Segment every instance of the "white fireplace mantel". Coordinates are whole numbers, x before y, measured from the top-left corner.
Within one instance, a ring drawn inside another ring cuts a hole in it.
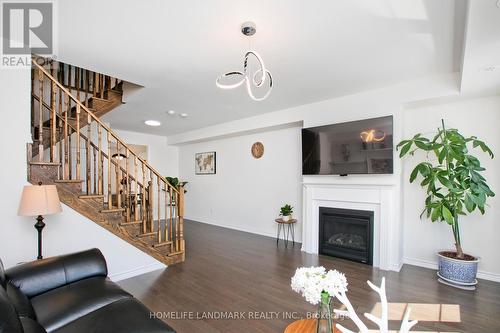
[[[367,185],[355,184],[344,184],[309,183],[303,182],[303,212],[302,251],[309,253],[317,254],[319,250],[319,207],[341,208],[346,209],[366,210],[374,212],[374,238],[373,265],[381,269],[399,271],[402,265],[402,229],[399,216],[399,202],[397,198],[397,186],[389,184],[371,184]]]

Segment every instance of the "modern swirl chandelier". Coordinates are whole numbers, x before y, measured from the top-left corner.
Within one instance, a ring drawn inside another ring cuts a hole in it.
[[[267,70],[261,57],[255,50],[248,50],[244,56],[243,71],[234,71],[228,72],[219,76],[216,81],[217,88],[226,89],[234,89],[244,84],[245,84],[249,97],[256,101],[264,101],[270,94],[273,87],[273,79],[271,73]],[[244,22],[241,27],[241,32],[246,36],[253,36],[256,32],[256,25],[252,22]],[[267,92],[261,97],[257,97],[254,93],[253,89],[263,87],[268,86]],[[252,58],[257,62],[258,66],[256,70],[252,72],[250,69],[249,62]],[[230,83],[224,83],[225,79],[239,79],[238,81]]]

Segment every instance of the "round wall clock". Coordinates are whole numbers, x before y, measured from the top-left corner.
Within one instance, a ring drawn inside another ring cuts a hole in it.
[[[264,145],[260,142],[256,142],[252,145],[251,152],[254,158],[258,159],[262,157],[264,153]]]

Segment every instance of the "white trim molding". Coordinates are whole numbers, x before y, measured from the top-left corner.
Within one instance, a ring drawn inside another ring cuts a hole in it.
[[[256,230],[251,228],[247,228],[235,226],[225,223],[218,223],[201,218],[186,217],[185,215],[184,219],[184,223],[189,222],[201,223],[223,228],[234,230],[262,236],[268,237],[276,239],[277,236],[275,232],[271,233],[265,232],[261,230]],[[301,243],[301,239],[295,235],[295,241],[296,245]],[[279,238],[281,240],[285,239],[282,233],[280,233]],[[291,235],[289,239],[291,242]],[[295,226],[298,227],[300,226]]]
[[[404,257],[404,264],[405,264],[422,267],[430,269],[437,270],[438,266],[437,262],[434,261],[421,259]],[[496,273],[494,273],[478,270],[477,274],[477,278],[491,281],[496,282],[500,282],[500,274]]]
[[[153,264],[140,267],[130,270],[113,274],[109,276],[110,279],[115,282],[123,280],[130,278],[147,273],[157,270],[164,269],[168,267],[164,264],[159,262]]]

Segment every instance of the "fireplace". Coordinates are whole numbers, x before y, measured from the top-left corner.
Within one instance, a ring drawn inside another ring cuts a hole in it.
[[[363,263],[373,266],[373,228],[374,212],[368,211],[319,207],[319,253]]]

